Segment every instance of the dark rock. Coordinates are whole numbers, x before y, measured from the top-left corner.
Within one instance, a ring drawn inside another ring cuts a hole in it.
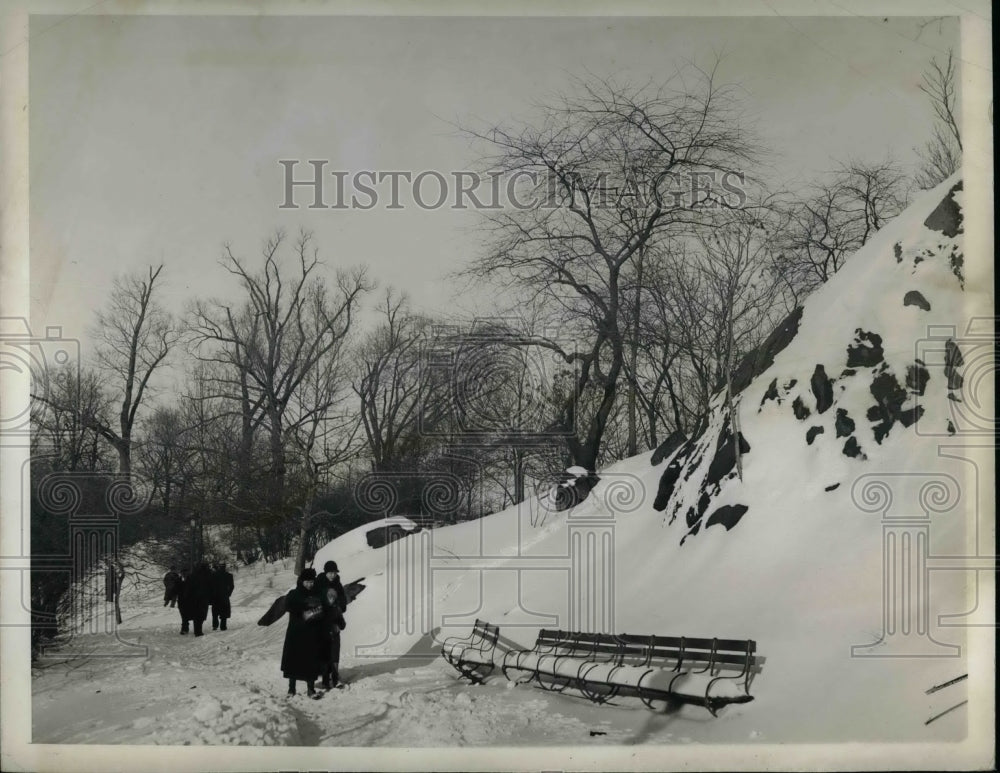
[[[894,422],[890,420],[886,420],[873,427],[873,434],[874,438],[878,444],[881,444],[882,440],[888,435]]]
[[[955,435],[956,431],[955,427],[952,421],[949,418],[947,425],[947,430],[949,435]]]
[[[683,545],[685,541],[689,536],[693,536],[697,534],[700,530],[702,521],[698,520],[686,535],[681,539],[680,544]]]
[[[897,420],[901,420],[901,406],[908,396],[906,392],[891,372],[879,373],[873,380],[869,389],[876,400],[876,405],[869,408],[867,415],[870,421],[881,421],[873,430],[876,442],[881,443],[882,439],[887,436],[892,426]]]
[[[651,463],[654,467],[659,464],[673,453],[678,448],[683,445],[686,440],[684,433],[679,430],[674,430],[656,449],[651,458]]]
[[[826,487],[825,488],[824,490],[828,492],[832,491],[836,489],[840,486],[839,482]]]
[[[924,226],[929,229],[939,231],[950,237],[954,237],[963,232],[963,219],[961,210],[955,198],[955,192],[963,190],[963,184],[960,180],[949,192],[924,222]]]
[[[904,427],[908,427],[917,422],[924,413],[924,406],[919,405],[912,408],[899,412],[897,418]]]
[[[948,381],[948,388],[951,390],[957,390],[961,389],[964,380],[962,375],[956,369],[964,365],[964,359],[959,348],[955,343],[953,339],[947,339],[945,346],[946,350],[944,371]]]
[[[661,475],[656,496],[653,504],[654,510],[662,512],[666,507],[677,483],[686,460],[694,449],[694,440],[686,443],[671,461]]]
[[[929,378],[929,371],[922,365],[919,364],[907,366],[906,385],[918,395],[923,395]]]
[[[896,242],[893,246],[894,255],[896,259],[897,263],[902,262],[902,247],[900,242]]]
[[[931,305],[919,291],[911,290],[904,295],[903,304],[904,306],[916,306],[925,311],[931,311]]]
[[[810,381],[811,389],[816,399],[817,407],[817,412],[820,414],[824,413],[833,404],[833,382],[826,374],[823,364],[817,364]]]
[[[852,369],[844,369],[840,375],[841,378],[849,377],[856,374],[856,370]]]
[[[811,413],[809,409],[804,404],[801,397],[796,397],[792,406],[795,417],[800,421],[806,419]]]
[[[735,468],[736,460],[736,444],[727,423],[720,435],[715,454],[711,462],[703,484],[703,489],[718,483]],[[740,432],[739,437],[739,447],[741,455],[748,454],[751,448],[744,436]]]
[[[768,388],[764,394],[761,401],[759,411],[767,401],[772,400],[777,401],[780,406],[780,400],[777,389],[776,377],[771,382]]]
[[[837,437],[848,437],[855,431],[855,422],[849,416],[846,410],[842,408],[838,408],[836,412],[835,426]]]
[[[867,459],[866,455],[862,452],[858,443],[855,437],[851,436],[845,443],[842,453],[846,456],[853,458],[859,458],[863,460]]]
[[[881,337],[876,333],[864,331],[859,328],[855,332],[855,339],[847,348],[848,357],[847,362],[848,367],[872,367],[883,361],[884,355]]]
[[[600,479],[595,473],[591,472],[578,476],[568,472],[563,473],[564,480],[557,485],[555,489],[554,507],[557,512],[569,509],[583,502]]]
[[[949,262],[952,272],[956,277],[959,280],[960,288],[964,290],[964,275],[963,271],[964,263],[964,258],[963,254],[954,248],[949,258]]]
[[[711,497],[707,491],[703,491],[695,508],[690,508],[686,515],[686,522],[689,527],[696,525],[701,519],[708,507],[711,501]]]
[[[819,425],[810,427],[806,434],[806,443],[811,446],[816,436],[825,432],[825,428]]]
[[[907,399],[907,394],[893,374],[889,372],[878,374],[873,380],[870,389],[879,406],[885,410],[897,409]]]
[[[794,338],[797,333],[803,310],[801,306],[795,308],[770,334],[761,345],[743,357],[733,373],[732,394],[738,394],[749,385],[754,378],[767,370],[773,363],[775,356],[786,347]]]
[[[725,505],[717,509],[706,521],[706,528],[718,523],[724,525],[727,531],[731,530],[748,510],[747,505],[738,504],[736,505]]]

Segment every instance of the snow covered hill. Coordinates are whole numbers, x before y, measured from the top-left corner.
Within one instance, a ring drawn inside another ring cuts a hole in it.
[[[537,501],[473,522],[409,537],[394,551],[355,556],[347,573],[367,576],[366,602],[353,612],[349,644],[367,653],[403,653],[427,643],[428,630],[440,637],[468,628],[477,616],[498,624],[509,642],[530,645],[539,627],[754,639],[765,662],[752,687],[756,702],[727,708],[726,722],[702,723],[697,707],[680,712],[698,726],[700,740],[735,740],[762,735],[773,740],[906,740],[961,737],[964,714],[925,726],[937,706],[923,691],[967,671],[962,615],[972,607],[967,594],[979,579],[948,558],[974,554],[976,469],[968,460],[947,457],[940,448],[977,419],[963,382],[969,300],[961,272],[961,182],[952,180],[924,196],[884,229],[805,305],[795,335],[739,396],[743,480],[738,480],[727,417],[721,401],[706,432],[653,468],[647,454],[602,471],[602,481],[585,502],[567,513],[540,511]],[[342,552],[336,540],[319,552],[317,564]]]
[[[584,503],[560,513],[534,499],[477,521],[419,532],[374,550],[352,533],[323,547],[313,561],[337,560],[345,583],[361,578],[366,588],[348,610],[342,670],[350,686],[317,702],[285,701],[278,667],[285,621],[261,628],[254,622],[295,579],[288,566],[238,570],[232,630],[195,641],[176,635],[175,611],[162,609],[157,588],[128,607],[119,637],[149,646],[151,655],[116,670],[109,662],[80,672],[53,666],[34,679],[33,722],[37,741],[422,746],[482,745],[757,744],[960,741],[967,736],[968,706],[926,722],[970,695],[981,710],[993,687],[967,679],[928,694],[927,690],[971,671],[968,656],[977,591],[992,593],[992,574],[968,569],[991,552],[992,503],[978,498],[991,473],[956,441],[974,436],[987,408],[976,367],[980,338],[966,328],[980,288],[962,287],[961,184],[954,179],[923,196],[878,234],[791,321],[781,349],[776,343],[738,395],[742,480],[737,476],[731,423],[720,402],[706,431],[654,466],[648,453],[610,467]],[[631,698],[600,708],[577,696],[511,686],[498,671],[481,687],[464,686],[436,653],[444,636],[466,634],[477,617],[499,625],[502,647],[530,646],[540,628],[756,640],[760,661],[750,703],[727,706],[716,719],[696,705],[654,714]],[[117,697],[114,711],[81,713],[103,681]],[[169,700],[172,712],[165,721],[156,702]]]

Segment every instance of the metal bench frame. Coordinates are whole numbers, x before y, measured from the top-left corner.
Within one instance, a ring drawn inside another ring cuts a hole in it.
[[[689,703],[706,707],[715,717],[720,708],[730,703],[744,703],[754,699],[748,692],[755,661],[756,644],[753,640],[710,639],[582,633],[546,630],[542,629],[532,649],[506,652],[501,668],[507,680],[512,680],[509,670],[528,671],[528,675],[516,681],[518,685],[533,682],[543,689],[560,692],[572,685],[591,701],[600,704],[608,702],[624,691],[635,694],[649,709],[655,709],[654,701]],[[680,677],[707,672],[712,676],[703,694],[695,695],[674,690],[674,685]],[[744,696],[711,696],[711,688],[721,679],[743,679]],[[625,666],[638,666],[646,669],[634,686],[613,682],[614,673]],[[666,689],[642,685],[646,678],[663,671],[675,673]],[[559,673],[559,664],[568,659],[580,661],[574,675]],[[603,678],[590,678],[594,670],[609,663],[614,665]],[[534,667],[523,665],[526,655],[538,655]],[[725,666],[741,667],[736,675],[721,674]]]
[[[472,631],[467,637],[449,637],[443,642],[441,654],[460,674],[475,683],[482,683],[492,672],[496,665],[493,657],[499,636],[499,627],[477,618]],[[470,660],[464,656],[470,652],[477,652],[482,660]],[[457,645],[462,645],[457,658],[451,649]]]

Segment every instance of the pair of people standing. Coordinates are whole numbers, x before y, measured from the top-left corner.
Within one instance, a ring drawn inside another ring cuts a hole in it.
[[[299,576],[296,587],[286,596],[286,610],[290,616],[282,654],[281,669],[289,684],[288,695],[296,695],[296,680],[306,681],[308,695],[316,698],[315,683],[321,676],[324,689],[336,687],[339,681],[340,632],[346,627],[345,616],[347,597],[339,578],[339,572],[335,562],[329,560],[324,566],[324,571],[318,578],[314,568],[305,569]]]
[[[203,624],[207,618],[210,605],[212,610],[213,630],[227,630],[226,622],[231,615],[230,597],[234,589],[234,576],[225,569],[225,564],[217,564],[214,573],[206,562],[201,562],[191,574],[186,569],[182,570],[180,578],[173,582],[173,595],[176,599],[182,622],[180,634],[189,633],[189,626],[193,624],[195,637],[203,635]],[[167,585],[170,572],[163,582]]]

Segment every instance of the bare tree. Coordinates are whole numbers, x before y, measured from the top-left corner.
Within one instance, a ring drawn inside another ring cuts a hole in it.
[[[793,306],[839,271],[849,257],[859,249],[887,222],[899,214],[909,202],[905,176],[893,161],[866,162],[851,160],[842,164],[826,181],[813,185],[810,195],[783,208],[788,221],[784,237],[774,261],[774,269],[792,299]]]
[[[109,470],[110,465],[104,454],[103,438],[98,428],[109,426],[109,416],[112,409],[111,401],[103,388],[103,382],[99,374],[92,370],[70,366],[50,368],[32,375],[36,380],[33,389],[35,396],[32,406],[32,458],[49,457],[48,467],[55,470]]]
[[[678,430],[687,434],[707,409],[710,380],[706,378],[699,381],[687,358],[694,351],[699,339],[695,333],[696,315],[684,312],[684,275],[677,272],[675,257],[661,249],[652,249],[644,257],[643,277],[635,292],[643,301],[637,305],[638,345],[635,351],[633,380],[637,400],[642,410],[647,446],[654,449],[658,444],[661,430]]]
[[[115,394],[114,400],[119,404],[117,425],[96,412],[90,412],[53,402],[53,397],[40,390],[33,392],[35,401],[47,403],[57,410],[76,410],[80,421],[110,443],[118,455],[119,473],[127,479],[131,477],[131,462],[134,430],[139,409],[150,390],[152,376],[164,363],[177,337],[172,319],[155,298],[156,282],[162,270],[162,264],[155,268],[150,267],[147,276],[131,274],[115,280],[107,308],[98,312],[94,331],[98,367],[114,379],[103,381]]]
[[[927,96],[935,116],[931,139],[918,151],[922,164],[916,177],[916,183],[920,189],[931,189],[955,173],[960,168],[963,149],[957,114],[958,108],[958,91],[956,83],[956,68],[953,52],[950,48],[943,64],[933,57],[928,69],[924,71],[920,88]]]
[[[428,369],[420,361],[422,343],[428,340],[430,320],[411,312],[406,297],[388,289],[378,309],[382,319],[378,327],[367,335],[357,352],[357,373],[352,386],[359,402],[361,420],[374,472],[396,469],[413,450],[419,440],[418,425],[422,417],[420,412],[431,403],[428,396],[431,385]]]
[[[119,472],[128,477],[131,473],[132,436],[138,410],[149,388],[152,376],[164,362],[178,336],[171,318],[154,297],[156,282],[162,271],[162,265],[150,269],[144,278],[135,273],[115,280],[108,307],[97,314],[97,359],[100,367],[117,378],[113,386],[119,393],[120,401],[117,433],[107,429],[102,432],[119,454]]]
[[[197,356],[213,366],[209,397],[227,402],[240,424],[236,471],[242,502],[247,503],[251,488],[262,488],[263,500],[254,508],[270,527],[282,532],[282,553],[293,541],[288,527],[297,512],[300,528],[308,524],[322,457],[315,457],[316,445],[325,436],[329,412],[336,401],[333,375],[344,369],[341,359],[361,296],[372,288],[362,268],[337,272],[336,289],[332,294],[318,276],[320,261],[310,233],[302,232],[293,244],[294,268],[283,268],[280,253],[286,237],[280,231],[264,243],[262,269],[254,271],[226,245],[221,264],[238,280],[245,297],[237,308],[219,301],[197,303],[192,313],[192,344]],[[268,462],[261,478],[266,485],[259,487],[250,478],[251,459],[259,436],[264,435]],[[273,545],[264,545],[265,552],[271,554]]]
[[[785,229],[784,219],[765,205],[743,208],[713,231],[700,237],[704,257],[695,268],[704,279],[705,298],[717,331],[714,338],[721,343],[718,360],[733,437],[739,437],[740,427],[734,387],[734,372],[741,359],[755,351],[781,318],[782,312],[778,299],[781,287],[769,268],[777,237]],[[737,470],[742,479],[742,464],[738,441],[735,445]]]
[[[332,295],[316,275],[320,262],[310,234],[303,232],[293,245],[295,268],[283,270],[279,253],[285,240],[281,231],[263,244],[263,268],[255,272],[226,245],[222,264],[239,281],[245,300],[235,309],[220,301],[197,304],[192,315],[193,344],[198,355],[225,368],[219,381],[220,395],[236,406],[243,430],[241,445],[250,446],[258,429],[266,432],[269,455],[267,506],[280,514],[289,503],[286,497],[287,453],[287,433],[296,426],[288,411],[312,377],[338,355],[350,331],[360,297],[372,288],[363,269],[337,272],[337,290]],[[311,407],[321,413],[321,405]]]
[[[138,445],[137,454],[143,475],[151,489],[151,500],[159,503],[164,518],[168,520],[174,517],[187,506],[188,493],[194,478],[191,462],[197,455],[197,450],[190,441],[189,433],[192,428],[181,409],[171,406],[161,406],[155,410],[146,424],[144,435]]]
[[[558,423],[566,432],[573,462],[593,470],[626,365],[628,336],[624,323],[622,273],[646,245],[705,222],[702,213],[726,202],[710,192],[703,196],[677,190],[704,173],[718,177],[736,172],[753,157],[753,144],[741,127],[735,93],[715,82],[715,73],[698,71],[699,84],[690,88],[682,75],[659,89],[622,87],[608,80],[580,85],[580,94],[540,107],[540,119],[535,126],[471,133],[497,150],[486,163],[507,173],[546,181],[548,198],[542,206],[499,212],[490,217],[494,249],[471,265],[465,275],[490,280],[522,289],[529,299],[541,299],[558,313],[562,327],[584,343],[579,352],[566,352],[555,343],[542,341],[579,366],[576,382],[563,403]],[[593,384],[601,396],[585,416],[580,413],[580,396]]]
[[[317,505],[319,496],[324,486],[328,485],[331,470],[357,453],[355,441],[360,424],[357,414],[349,403],[348,372],[343,359],[344,350],[339,347],[307,374],[287,410],[288,436],[293,456],[293,472],[296,494],[294,507],[298,516],[298,536],[294,571],[299,574],[304,567],[308,533],[319,517],[335,515]]]

